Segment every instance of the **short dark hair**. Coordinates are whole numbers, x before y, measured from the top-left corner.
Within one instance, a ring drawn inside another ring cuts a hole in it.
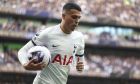
[[[63,7],[63,10],[67,10],[66,11],[71,9],[75,9],[79,11],[82,11],[80,6],[79,5],[75,3],[69,2],[70,3],[66,3]]]

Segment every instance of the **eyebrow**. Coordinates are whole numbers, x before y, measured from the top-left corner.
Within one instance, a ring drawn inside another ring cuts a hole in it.
[[[81,18],[81,15],[73,15],[71,16],[77,16],[75,17]]]

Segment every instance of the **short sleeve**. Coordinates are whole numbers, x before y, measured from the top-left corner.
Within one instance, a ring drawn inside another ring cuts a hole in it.
[[[47,40],[47,32],[44,31],[46,30],[40,30],[40,31],[36,33],[34,37],[33,37],[31,41],[34,45],[34,46],[39,45],[44,45]]]
[[[79,41],[77,45],[78,49],[77,47],[76,56],[82,57],[83,55],[84,57],[84,51],[85,45],[84,36],[82,35],[79,39]]]

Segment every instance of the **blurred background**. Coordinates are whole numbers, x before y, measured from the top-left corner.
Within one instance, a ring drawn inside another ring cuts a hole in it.
[[[140,5],[140,0],[0,0],[0,84],[31,84],[36,73],[37,72],[27,71],[23,68],[19,62],[17,55],[18,50],[34,36],[36,32],[43,28],[58,24],[61,20],[61,13],[62,7],[65,3],[70,2],[74,2],[80,5],[83,11],[82,12],[83,15],[79,24],[78,31],[81,31],[84,35],[86,43],[85,52],[85,68],[84,72],[80,73],[76,71],[76,69],[72,67],[70,73],[69,79],[67,84],[126,84],[139,84],[140,80],[140,54],[139,56],[140,48]]]

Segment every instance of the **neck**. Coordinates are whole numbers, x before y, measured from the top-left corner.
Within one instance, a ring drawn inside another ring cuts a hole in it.
[[[60,25],[61,30],[66,34],[70,34],[71,32],[68,31],[66,27],[62,22]]]

